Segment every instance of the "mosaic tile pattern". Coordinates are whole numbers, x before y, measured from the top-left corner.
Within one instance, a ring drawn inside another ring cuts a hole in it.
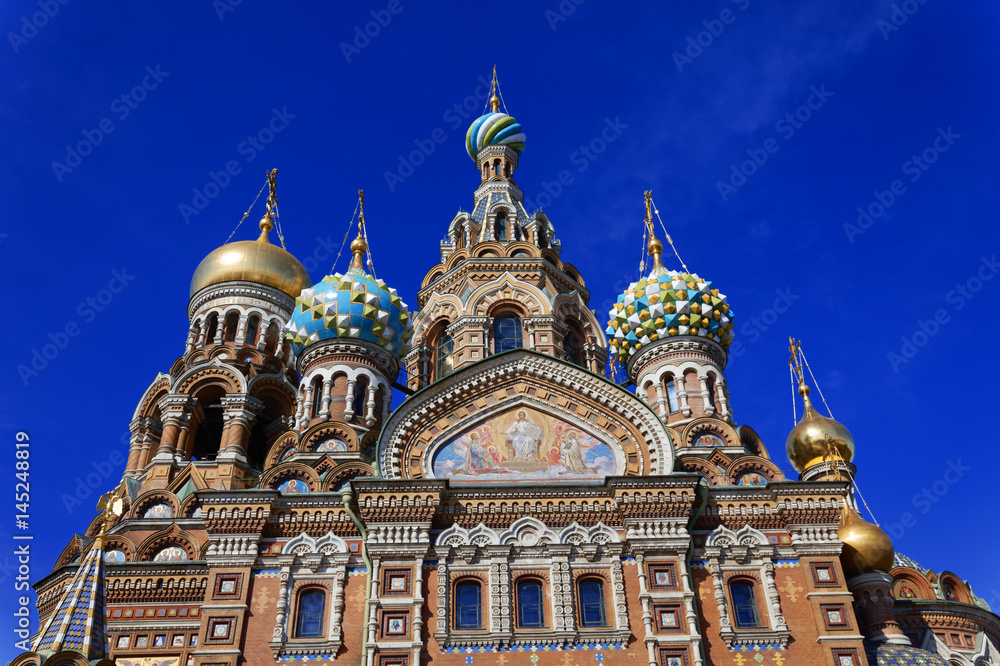
[[[697,336],[712,339],[727,348],[733,340],[733,317],[726,296],[721,294],[712,282],[703,280],[695,274],[661,271],[632,284],[626,292],[618,297],[618,301],[609,313],[610,317],[606,331],[613,355],[623,364],[643,346],[662,338],[676,336]]]
[[[467,132],[466,141],[467,152],[474,161],[477,155],[486,145],[505,145],[520,153],[524,151],[526,138],[521,125],[512,117],[504,113],[496,112],[491,112],[480,117],[471,124]]]
[[[893,559],[893,567],[909,567],[921,572],[926,572],[927,570],[916,562],[916,561],[904,554],[896,552]]]
[[[83,559],[70,585],[44,629],[33,651],[40,652],[58,652],[64,650],[79,652],[89,660],[105,659],[107,655],[104,625],[105,606],[104,583],[104,558],[102,549],[92,548]]]
[[[867,649],[867,656],[870,666],[947,666],[946,662],[939,656],[933,653],[907,646],[887,645]]]
[[[352,338],[374,343],[400,358],[408,351],[412,328],[408,308],[394,289],[357,269],[351,269],[344,276],[338,273],[324,278],[314,286],[303,290],[298,298],[286,334],[299,354],[307,346],[318,341],[336,338]]]

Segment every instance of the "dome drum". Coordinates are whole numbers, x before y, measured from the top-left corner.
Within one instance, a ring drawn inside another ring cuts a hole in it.
[[[347,338],[329,338],[307,346],[296,359],[296,368],[303,379],[315,368],[326,365],[345,363],[368,365],[392,383],[399,375],[400,363],[396,355],[374,343],[363,340]]]
[[[720,371],[725,369],[728,355],[721,345],[712,339],[695,336],[678,336],[662,338],[645,346],[628,359],[626,366],[626,374],[630,377],[640,378],[649,370],[667,363],[672,364],[679,364],[685,361],[693,361],[703,364],[707,363],[716,366]]]

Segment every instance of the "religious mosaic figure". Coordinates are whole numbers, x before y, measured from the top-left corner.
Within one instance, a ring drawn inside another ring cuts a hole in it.
[[[493,455],[481,442],[479,434],[475,432],[469,434],[469,441],[466,467],[469,474],[477,474],[493,470],[497,468]]]
[[[596,471],[585,464],[577,432],[571,430],[567,435],[561,446],[561,464],[567,468],[569,472],[576,474],[596,474]]]
[[[538,459],[538,448],[543,432],[541,428],[528,419],[524,411],[519,411],[517,415],[518,420],[511,425],[506,432],[507,437],[513,447],[516,459]]]

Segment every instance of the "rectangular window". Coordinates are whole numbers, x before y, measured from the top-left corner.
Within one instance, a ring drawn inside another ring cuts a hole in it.
[[[605,604],[603,582],[593,579],[587,579],[579,582],[578,586],[581,622],[582,627],[593,627],[606,626]]]
[[[457,585],[455,589],[456,606],[456,629],[481,629],[481,608],[480,585],[476,582],[464,582]]]
[[[669,411],[671,413],[675,413],[679,411],[679,406],[675,381],[673,379],[667,383],[667,395]]]
[[[518,627],[535,628],[542,627],[544,623],[543,614],[543,593],[541,584],[535,580],[519,581],[516,588],[517,595]]]
[[[754,628],[760,626],[758,609],[753,586],[744,582],[735,582],[730,584],[730,589],[733,606],[735,624],[737,628]]]

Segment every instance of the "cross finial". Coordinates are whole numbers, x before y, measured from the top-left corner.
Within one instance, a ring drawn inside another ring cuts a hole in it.
[[[266,204],[266,210],[259,223],[259,227],[261,231],[258,241],[265,242],[269,242],[268,233],[274,226],[277,215],[276,178],[278,170],[274,168],[266,174],[269,192]]]
[[[352,242],[350,246],[353,256],[350,269],[355,269],[363,271],[364,264],[363,259],[368,247],[365,236],[364,197],[364,193],[363,189],[359,189],[358,193],[359,197],[359,214],[358,235],[356,239]]]
[[[800,385],[804,384],[804,375],[802,366],[799,359],[801,342],[800,340],[796,340],[790,336],[789,339],[789,350],[791,355],[789,360],[789,364],[797,374]]]
[[[494,113],[499,111],[500,99],[498,96],[498,84],[496,70],[496,66],[494,63],[493,69],[493,73],[491,85],[491,96],[489,101],[491,109]]]
[[[653,258],[653,271],[665,270],[661,257],[663,246],[661,241],[656,237],[652,217],[652,195],[651,191],[644,191],[645,207],[645,216],[644,221],[649,235],[649,239],[647,247],[648,252]]]

